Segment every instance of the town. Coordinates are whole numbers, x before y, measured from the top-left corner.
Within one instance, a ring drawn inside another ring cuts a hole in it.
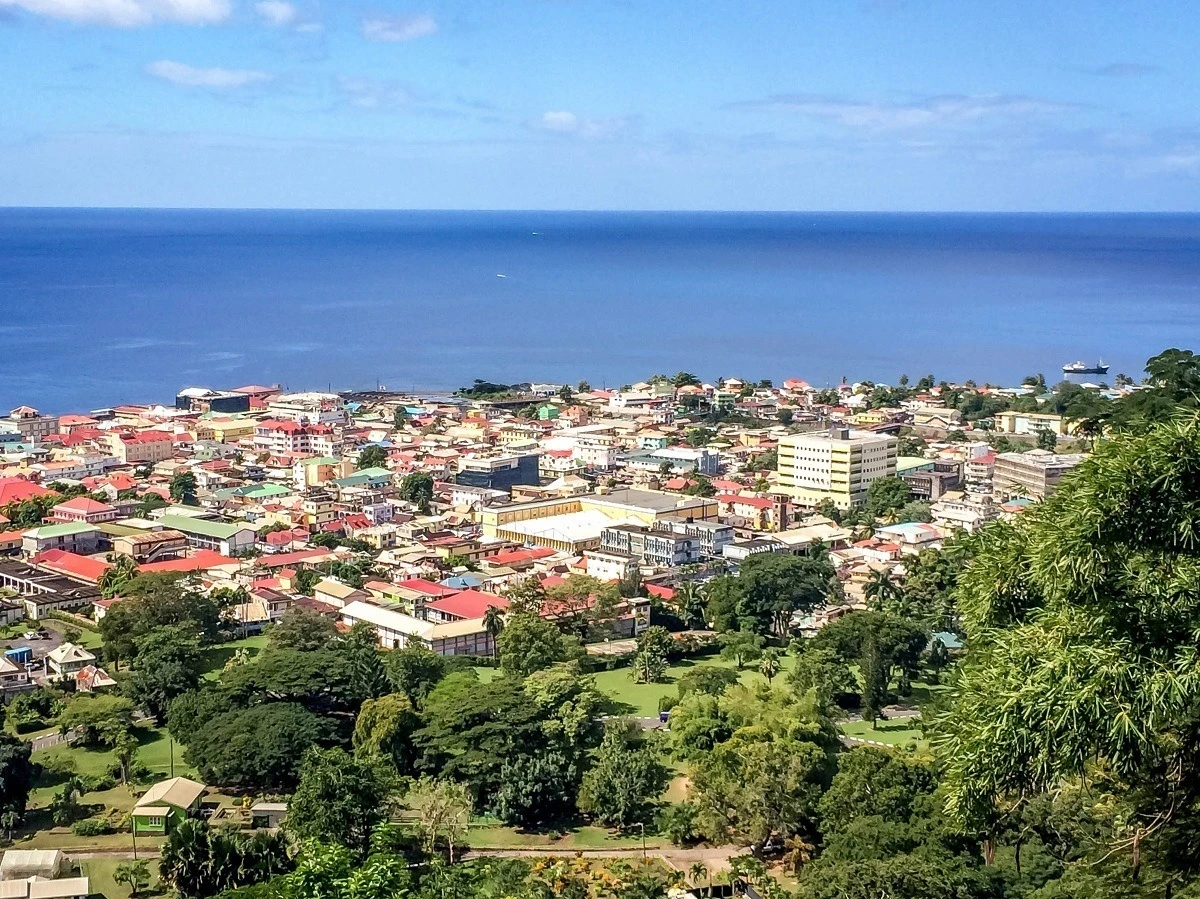
[[[830,760],[853,749],[871,753],[872,777],[930,758],[926,709],[945,694],[948,670],[968,651],[950,592],[982,533],[1038,510],[1123,420],[1159,400],[1168,352],[1148,362],[1145,382],[1050,384],[1037,373],[1010,387],[902,376],[895,385],[699,378],[685,371],[606,390],[580,384],[476,382],[451,394],[292,392],[265,386],[181,389],[172,404],[130,404],[68,415],[18,405],[0,423],[0,684],[6,709],[0,827],[12,840],[3,860],[5,897],[123,896],[168,887],[187,897],[210,896],[331,860],[288,858],[281,835],[335,841],[358,859],[388,827],[412,860],[504,851],[655,860],[657,866],[608,869],[628,896],[691,890],[694,895],[783,895],[813,862],[818,783],[827,798],[840,788]],[[812,731],[769,746],[804,745],[816,754],[804,771],[758,764],[749,749],[765,722],[793,716]],[[189,858],[258,856],[211,876]],[[597,876],[581,859],[548,879]],[[808,694],[820,708],[796,711],[795,697]]]

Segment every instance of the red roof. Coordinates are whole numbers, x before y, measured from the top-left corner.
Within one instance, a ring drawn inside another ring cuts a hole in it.
[[[648,584],[646,587],[647,592],[664,600],[670,600],[674,598],[676,591],[672,588],[660,585]]]
[[[123,434],[120,438],[123,443],[137,444],[142,443],[173,442],[174,438],[172,434],[163,431],[153,430],[135,432],[132,434]]]
[[[239,561],[223,555],[214,551],[201,549],[195,552],[191,557],[145,564],[138,566],[138,570],[145,573],[162,572],[190,572],[235,563]]]
[[[739,504],[748,506],[758,509],[769,509],[773,507],[773,501],[769,498],[753,496],[743,496],[725,493],[727,494],[719,494],[716,498],[718,503],[728,505],[735,505]]]
[[[60,550],[52,549],[36,555],[30,560],[37,566],[95,584],[107,569],[112,567],[105,561]]]
[[[334,558],[334,554],[329,550],[321,548],[314,548],[260,558],[260,563],[272,568],[288,566],[305,562],[312,562]]]
[[[537,547],[533,548],[503,552],[487,557],[485,561],[499,565],[507,566],[532,561],[554,555],[556,551],[546,547]]]
[[[483,617],[489,607],[495,607],[501,610],[507,609],[510,603],[505,597],[487,592],[470,589],[426,603],[426,607],[460,619],[474,619]]]
[[[43,496],[53,491],[21,478],[15,477],[0,478],[0,508],[13,502],[20,502],[35,497]]]
[[[459,592],[458,590],[420,578],[414,578],[399,581],[396,586],[412,591],[435,597],[443,597],[453,595]]]
[[[52,511],[65,510],[87,514],[96,514],[114,511],[113,507],[106,503],[100,502],[85,496],[80,496],[73,499],[57,504]]]

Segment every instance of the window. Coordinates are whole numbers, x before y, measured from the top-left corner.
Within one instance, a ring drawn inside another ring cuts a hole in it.
[[[161,816],[152,816],[148,818],[148,825],[154,827],[159,827],[163,826],[164,822],[164,818]]]

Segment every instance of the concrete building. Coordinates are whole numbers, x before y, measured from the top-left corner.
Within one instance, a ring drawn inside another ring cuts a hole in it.
[[[1044,413],[1029,413],[1006,411],[994,415],[995,431],[1002,434],[1025,435],[1035,435],[1044,430],[1049,431],[1057,436],[1069,436],[1073,431],[1072,424],[1059,415]]]
[[[336,456],[340,451],[340,444],[331,426],[323,423],[306,423],[288,419],[270,419],[259,422],[255,430],[254,443],[257,448],[278,455],[296,454],[301,455]]]
[[[230,524],[193,517],[169,514],[164,514],[158,519],[164,528],[182,533],[187,539],[189,545],[194,548],[211,550],[228,557],[233,557],[254,547],[257,537],[255,530],[244,525]]]
[[[81,555],[89,555],[98,551],[104,536],[100,529],[85,522],[42,525],[24,532],[22,539],[22,552],[29,557],[52,549],[56,549]]]
[[[211,412],[234,413],[246,412],[250,410],[250,395],[244,393],[231,391],[217,391],[206,388],[193,387],[182,390],[177,394],[175,406],[178,410],[205,413]]]
[[[645,526],[628,524],[608,527],[601,532],[600,547],[602,551],[622,553],[637,559],[643,564],[659,568],[672,568],[698,562],[701,557],[700,542],[698,537],[675,533],[668,530],[655,530]]]
[[[540,485],[538,454],[506,454],[490,456],[460,457],[457,462],[456,484],[495,490],[508,490],[518,485],[535,486]]]
[[[1027,452],[1004,453],[997,455],[993,477],[993,493],[999,497],[1026,496],[1036,499],[1044,499],[1055,491],[1063,476],[1081,463],[1087,456],[1080,454],[1058,455],[1046,450],[1034,450]]]
[[[123,464],[127,465],[148,464],[152,465],[172,458],[174,454],[174,444],[173,435],[164,431],[148,430],[133,433],[108,435],[108,444],[115,458]]]
[[[0,587],[10,588],[18,594],[17,599],[23,608],[24,618],[36,621],[46,618],[51,611],[90,611],[95,601],[101,599],[101,592],[93,586],[82,584],[57,573],[41,570],[31,565],[3,559],[0,563]]]
[[[673,517],[712,520],[717,518],[718,509],[716,500],[649,490],[625,489],[607,493],[587,494],[481,508],[478,513],[484,535],[489,538],[547,547],[574,553],[598,547],[603,529],[616,524],[638,524],[650,527],[660,518]]]
[[[877,479],[896,476],[897,440],[891,436],[865,431],[838,428],[826,433],[815,433],[783,436],[778,442],[779,488],[795,497],[799,504],[814,507],[828,499],[839,509],[849,509],[865,502],[870,483]]]
[[[22,442],[37,443],[47,436],[58,433],[60,420],[58,416],[43,415],[33,408],[28,406],[21,406],[12,410],[7,418],[0,422],[0,429],[12,433],[20,434]]]
[[[707,476],[715,475],[719,472],[720,457],[718,452],[705,448],[675,446],[629,456],[626,460],[626,464],[629,468],[648,471],[659,471],[665,463],[670,466],[672,472],[681,474],[698,473]]]
[[[732,525],[713,520],[698,520],[691,518],[667,516],[658,519],[653,526],[656,530],[665,531],[696,538],[699,542],[701,556],[721,556],[724,546],[735,541],[735,530]]]

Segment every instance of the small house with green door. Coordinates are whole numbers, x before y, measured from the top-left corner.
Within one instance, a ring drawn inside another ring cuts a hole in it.
[[[176,777],[154,784],[137,801],[131,813],[132,828],[135,834],[164,835],[170,832],[176,824],[199,811],[202,797],[207,790],[207,786],[184,777]]]

